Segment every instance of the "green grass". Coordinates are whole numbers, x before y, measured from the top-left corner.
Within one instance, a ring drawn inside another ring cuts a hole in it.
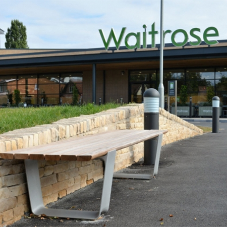
[[[119,104],[113,103],[109,103],[100,106],[91,104],[89,104],[82,106],[59,106],[51,107],[29,108],[8,108],[0,109],[0,134],[17,129],[24,128],[32,127],[37,125],[48,124],[64,118],[68,118],[75,117],[82,115],[87,115],[97,113],[102,111],[120,106]]]
[[[203,130],[203,133],[211,132],[212,130],[212,128],[211,127],[197,126],[198,127]]]

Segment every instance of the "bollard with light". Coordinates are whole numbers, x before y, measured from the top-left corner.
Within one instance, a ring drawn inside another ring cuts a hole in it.
[[[159,101],[160,95],[158,91],[156,89],[150,88],[145,91],[143,95],[144,101],[144,130],[159,129]],[[156,152],[157,142],[157,138],[153,139],[151,139],[144,142],[144,164],[147,165],[151,165],[155,163]]]
[[[214,96],[212,99],[212,133],[218,133],[219,131],[219,116],[220,98],[218,96]]]

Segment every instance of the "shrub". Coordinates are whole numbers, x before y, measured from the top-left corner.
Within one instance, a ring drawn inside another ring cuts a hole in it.
[[[13,98],[14,96],[14,101],[17,107],[21,101],[20,91],[17,89],[15,89],[14,91]]]

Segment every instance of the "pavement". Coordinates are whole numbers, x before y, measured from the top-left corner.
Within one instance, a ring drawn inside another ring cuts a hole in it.
[[[113,184],[109,211],[98,220],[94,221],[89,221],[70,219],[48,219],[32,218],[28,219],[24,218],[12,225],[12,227],[41,226],[81,226],[88,227],[92,226],[121,227],[127,226],[134,227],[171,226],[175,227],[192,226],[210,226],[214,227],[219,226],[227,226],[227,139],[227,123],[220,123],[220,133],[208,133],[188,139],[173,143],[162,147],[162,151],[158,176],[154,179],[148,180],[114,179]],[[71,209],[93,209],[97,210],[99,207],[102,184],[102,180],[100,180],[56,202],[49,205],[49,207]],[[211,122],[203,121],[193,123],[199,125],[211,127]],[[136,166],[148,170],[147,166],[134,165]]]

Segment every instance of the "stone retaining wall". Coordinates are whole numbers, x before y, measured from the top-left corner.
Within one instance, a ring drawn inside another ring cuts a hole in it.
[[[11,131],[0,135],[0,151],[10,151],[49,143],[75,136],[84,136],[98,133],[110,130],[135,129],[143,129],[143,104],[135,104],[109,110],[95,114],[60,120],[51,124],[38,126],[30,128]],[[39,168],[43,197],[44,204],[50,203],[92,183],[103,177],[103,165],[101,161],[97,160],[87,162],[73,161],[39,161]],[[0,227],[9,225],[20,219],[26,212],[30,211],[30,207],[27,190],[24,162],[20,160],[6,160],[0,159]],[[160,108],[160,129],[167,129],[168,133],[164,135],[163,141],[163,145],[179,140],[202,134],[202,130],[195,126],[169,113]],[[137,161],[143,157],[143,143],[138,144],[118,151],[116,156],[115,171],[119,170],[128,166]]]

